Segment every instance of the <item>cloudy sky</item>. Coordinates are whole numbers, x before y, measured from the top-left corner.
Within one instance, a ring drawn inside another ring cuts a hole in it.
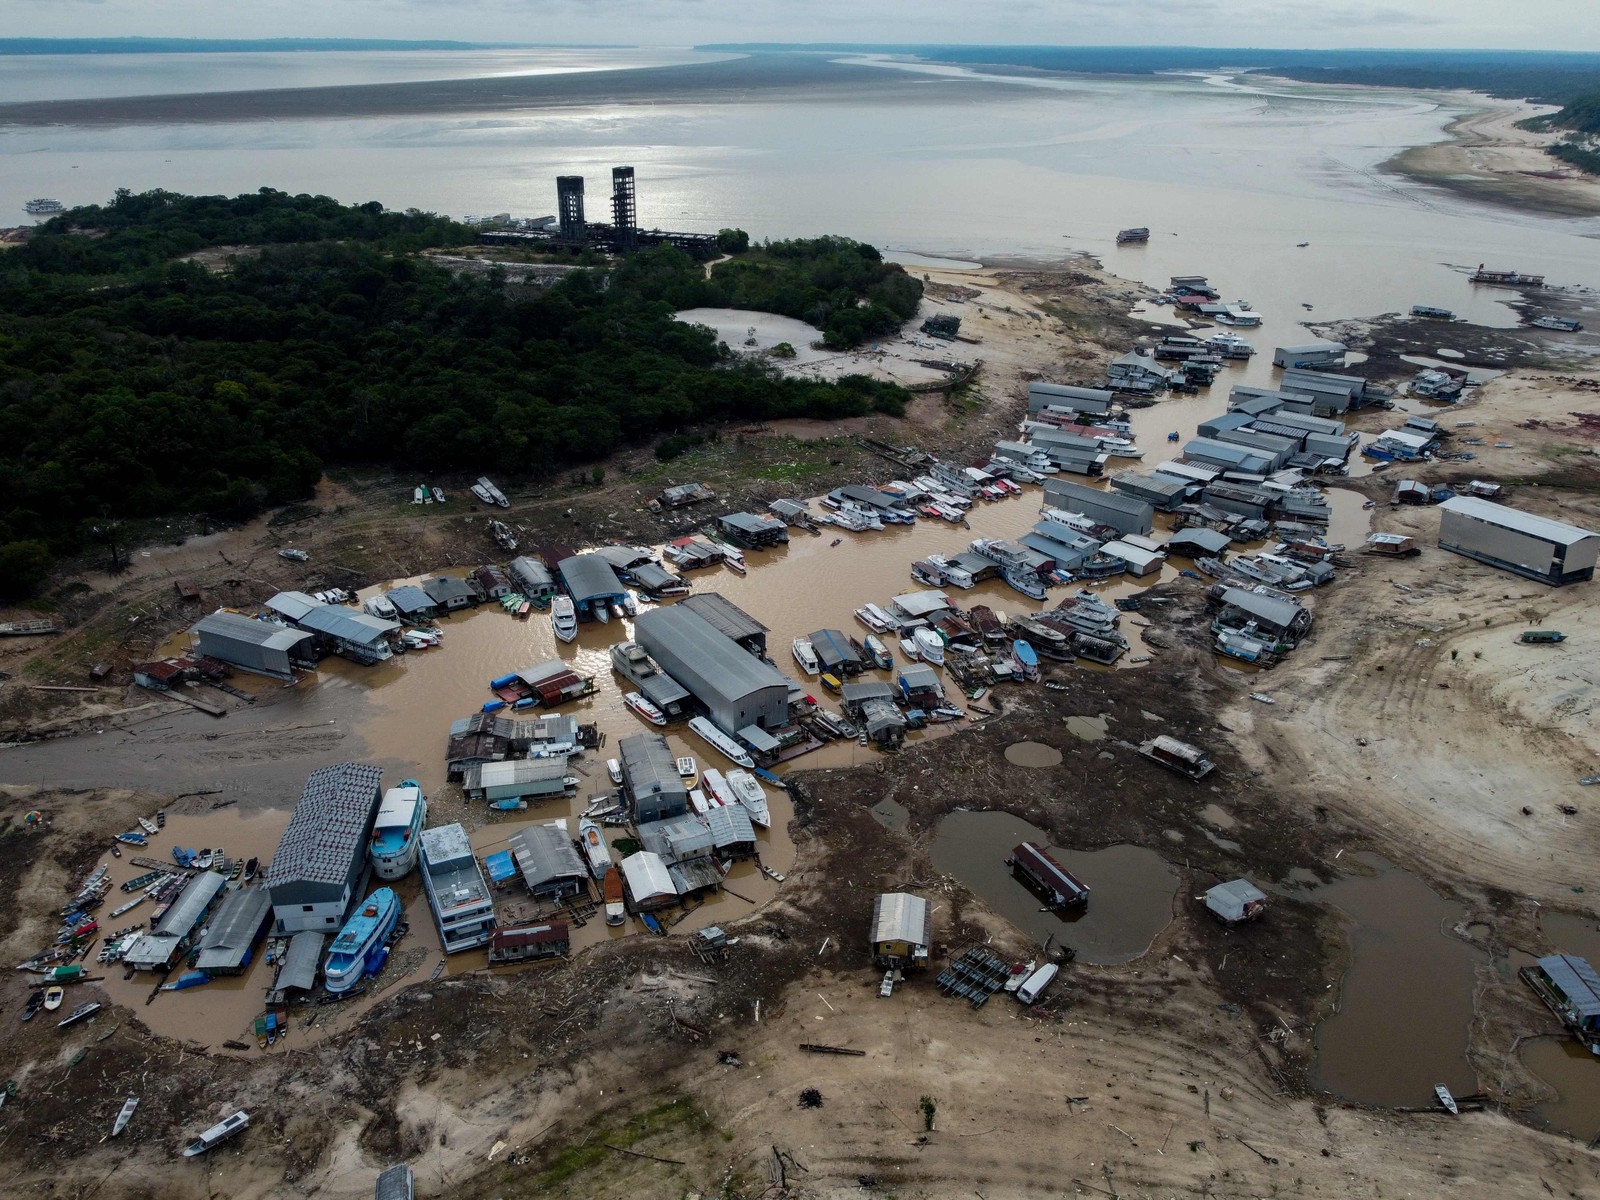
[[[1204,45],[1252,47],[1387,47],[1600,49],[1600,0],[1215,0],[1007,0],[986,6],[966,0],[614,0],[246,0],[0,0],[5,36],[373,37],[675,45],[717,41],[800,41]]]

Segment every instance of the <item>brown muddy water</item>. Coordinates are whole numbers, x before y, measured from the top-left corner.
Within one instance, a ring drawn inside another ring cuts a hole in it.
[[[1143,955],[1170,920],[1179,880],[1176,871],[1153,851],[1130,845],[1116,845],[1100,851],[1075,851],[1051,845],[1048,834],[1016,816],[999,811],[955,811],[942,819],[931,847],[932,862],[983,899],[992,909],[1041,944],[1048,940],[1073,948],[1080,962],[1099,965],[1123,964]],[[1057,860],[1092,890],[1088,906],[1068,916],[1042,910],[1040,898],[1015,877],[1005,863],[1013,847],[1026,840],[1045,844]]]
[[[1433,1104],[1432,1087],[1443,1082],[1456,1095],[1474,1094],[1479,1086],[1465,1056],[1472,1015],[1475,966],[1487,961],[1483,953],[1448,932],[1465,915],[1457,905],[1438,896],[1420,878],[1370,854],[1347,856],[1346,862],[1364,871],[1311,891],[1309,897],[1335,905],[1350,921],[1352,960],[1339,987],[1338,1009],[1316,1027],[1314,1079],[1318,1086],[1349,1099],[1381,1106],[1411,1106]]]
[[[1523,1043],[1518,1055],[1529,1070],[1558,1093],[1557,1098],[1535,1108],[1538,1116],[1553,1128],[1562,1129],[1586,1141],[1600,1132],[1600,1059],[1571,1037],[1543,1037]],[[1587,958],[1592,963],[1600,962],[1600,928],[1593,917],[1559,912],[1543,912],[1539,923],[1554,952],[1572,954]],[[1525,987],[1521,980],[1513,978],[1512,986]]]
[[[1058,766],[1063,760],[1063,754],[1059,749],[1042,743],[1034,742],[1017,742],[1007,747],[1003,754],[1007,761],[1019,766],[1039,768]]]

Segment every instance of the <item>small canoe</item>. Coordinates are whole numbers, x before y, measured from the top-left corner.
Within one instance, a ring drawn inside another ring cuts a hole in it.
[[[54,1011],[60,1008],[65,994],[65,989],[60,986],[50,986],[44,993],[43,1007],[48,1011]]]
[[[243,877],[243,881],[247,883],[253,880],[258,871],[259,861],[257,857],[251,857],[245,865]]]
[[[139,1096],[129,1096],[125,1101],[115,1120],[112,1131],[111,1136],[116,1138],[125,1130],[139,1104]]]
[[[149,818],[143,817],[138,817],[137,822],[147,835],[154,835],[159,831],[159,827],[155,821]]]
[[[44,1004],[45,997],[43,991],[36,991],[29,995],[22,1017],[23,1022],[31,1021]]]
[[[1437,1084],[1434,1090],[1437,1098],[1442,1107],[1452,1115],[1459,1115],[1459,1106],[1449,1089],[1444,1084]]]

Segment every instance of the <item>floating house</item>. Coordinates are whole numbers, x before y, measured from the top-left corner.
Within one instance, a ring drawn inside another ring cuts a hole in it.
[[[679,606],[698,615],[716,630],[758,658],[766,657],[768,627],[718,592],[708,592],[685,597]]]
[[[1141,755],[1193,781],[1201,780],[1214,769],[1214,765],[1199,748],[1166,735],[1160,735],[1139,745],[1138,751]]]
[[[676,759],[666,739],[658,734],[642,733],[621,738],[617,744],[624,787],[634,821],[638,825],[679,817],[688,812],[688,792],[676,768]]]
[[[570,951],[570,938],[567,922],[554,921],[543,924],[497,929],[489,941],[488,960],[491,966],[504,965],[566,957]]]
[[[1301,641],[1311,628],[1313,614],[1293,600],[1276,593],[1222,585],[1215,598],[1220,610],[1212,626],[1215,631],[1245,632],[1273,643],[1283,649],[1291,649]]]
[[[213,976],[239,975],[248,968],[256,948],[272,921],[272,902],[270,893],[265,887],[248,886],[228,892],[219,905],[202,938],[195,964],[196,968]]]
[[[452,576],[439,576],[423,581],[422,589],[434,603],[438,611],[450,612],[478,606],[485,598],[475,584],[464,578]]]
[[[1194,527],[1184,529],[1172,535],[1167,544],[1168,554],[1181,554],[1191,558],[1214,557],[1220,554],[1232,543],[1227,534],[1204,528]]]
[[[749,549],[764,549],[787,543],[789,539],[788,530],[784,522],[774,517],[746,512],[737,512],[721,516],[716,519],[717,530],[732,541]]]
[[[141,936],[123,956],[123,965],[134,970],[166,971],[176,965],[192,946],[204,922],[226,887],[227,880],[219,872],[205,871],[194,876],[150,932]]]
[[[1258,918],[1264,913],[1266,906],[1266,895],[1246,879],[1238,879],[1216,885],[1205,892],[1205,905],[1213,915],[1226,924],[1235,925]]]
[[[403,585],[385,592],[384,597],[402,620],[414,623],[430,621],[438,615],[438,606],[423,589],[414,585]]]
[[[709,809],[703,819],[711,835],[712,845],[718,858],[728,861],[751,857],[758,851],[755,829],[748,812],[743,805],[733,806],[720,806]]]
[[[421,832],[421,872],[427,897],[445,953],[450,954],[484,945],[491,936],[496,924],[491,895],[463,825],[455,823],[426,829]]]
[[[538,802],[571,794],[579,786],[577,777],[568,774],[566,757],[549,757],[537,759],[490,762],[466,768],[463,775],[463,790],[469,800],[484,801],[495,807],[516,806],[523,803]]]
[[[275,933],[284,934],[304,930],[337,931],[366,872],[368,843],[381,797],[382,768],[369,764],[347,763],[316,770],[309,777],[266,874],[265,884],[272,897]]]
[[[278,967],[273,987],[267,993],[268,1004],[283,1004],[292,990],[308,994],[314,990],[321,965],[324,960],[323,949],[328,935],[316,930],[305,930],[291,935],[287,951]]]
[[[267,607],[295,627],[311,633],[319,650],[339,654],[361,663],[369,664],[393,657],[389,638],[400,629],[399,623],[352,610],[342,605],[329,605],[302,592],[283,592],[267,600]]]
[[[564,589],[572,599],[581,616],[592,616],[596,607],[620,603],[627,597],[627,590],[608,561],[594,554],[582,554],[560,560],[555,568]]]
[[[1473,496],[1457,496],[1441,504],[1440,548],[1554,586],[1593,579],[1600,544],[1600,533],[1518,510]]]
[[[1274,348],[1273,366],[1284,368],[1314,367],[1328,365],[1342,365],[1348,348],[1345,343],[1327,340],[1319,340],[1310,342]]]
[[[1519,973],[1563,1023],[1593,1053],[1600,1054],[1600,976],[1586,959],[1574,955],[1558,954],[1539,958],[1532,967],[1525,967]]]
[[[627,641],[613,646],[610,653],[613,670],[636,686],[645,699],[657,707],[670,720],[688,716],[693,706],[693,699],[688,690],[660,669],[644,649],[635,642]]]
[[[844,711],[868,737],[875,744],[885,747],[899,746],[904,742],[907,730],[907,721],[895,702],[895,690],[887,683],[880,680],[845,683],[841,690],[841,705]]]
[[[880,894],[875,900],[869,940],[872,957],[875,964],[882,967],[906,969],[926,966],[931,957],[931,907],[925,898],[909,893],[896,892]]]
[[[293,679],[293,662],[309,659],[311,632],[220,610],[201,619],[192,629],[197,653],[220,661],[242,670],[281,680]]]
[[[746,727],[769,733],[788,725],[788,681],[776,668],[750,654],[697,613],[678,604],[643,612],[635,621],[636,640],[665,671],[687,689],[705,709],[711,721],[728,734],[742,737]]]
[[[1109,390],[1031,381],[1028,386],[1028,412],[1035,413],[1055,409],[1097,416],[1110,415],[1115,403],[1114,394]]]
[[[648,851],[640,851],[623,859],[620,865],[628,910],[637,913],[651,912],[677,903],[679,899],[678,891],[665,862],[659,855]]]
[[[864,672],[868,665],[852,648],[849,637],[838,629],[819,629],[811,632],[809,638],[823,671],[841,678],[847,675],[854,676]]]
[[[560,899],[587,891],[589,873],[583,858],[578,852],[563,821],[527,826],[507,839],[508,848],[530,895],[543,899]]]
[[[509,574],[499,566],[488,564],[473,569],[471,580],[485,598],[491,600],[498,600],[514,591]]]
[[[529,600],[540,601],[548,599],[559,590],[549,569],[542,561],[525,556],[520,556],[509,562],[507,570],[515,590]]]
[[[1191,482],[1161,473],[1143,473],[1123,470],[1110,478],[1110,487],[1117,493],[1150,505],[1157,511],[1170,512],[1187,499],[1192,486]]]
[[[1063,909],[1087,905],[1090,889],[1083,884],[1037,843],[1025,842],[1015,847],[1007,861],[1014,873],[1043,894],[1052,909]]]

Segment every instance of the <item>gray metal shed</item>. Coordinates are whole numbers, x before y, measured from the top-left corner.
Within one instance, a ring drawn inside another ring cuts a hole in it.
[[[519,556],[511,561],[507,568],[516,590],[528,598],[543,598],[554,594],[557,588],[550,570],[543,562],[526,556]]]
[[[346,763],[321,769],[311,774],[266,874],[266,886],[271,891],[278,933],[292,933],[306,928],[327,929],[336,927],[365,868],[366,850],[379,800],[382,769],[372,764]]]
[[[577,894],[587,888],[588,872],[567,831],[557,824],[537,824],[525,828],[507,839],[507,845],[530,893],[536,896],[557,897]]]
[[[610,564],[604,558],[591,554],[582,554],[559,561],[556,567],[564,588],[581,611],[591,611],[595,605],[619,602],[626,596],[627,591]]]
[[[1195,527],[1182,530],[1172,535],[1167,544],[1168,553],[1183,554],[1192,558],[1214,556],[1221,553],[1231,544],[1231,540],[1227,534],[1205,528]]]
[[[401,616],[414,620],[430,618],[437,613],[437,605],[423,589],[414,585],[403,585],[385,592],[385,597]]]
[[[264,886],[249,886],[229,892],[223,899],[202,940],[195,967],[212,975],[231,975],[241,973],[250,963],[254,948],[270,923],[272,906],[271,895]]]
[[[1181,504],[1188,494],[1190,484],[1172,477],[1129,471],[1123,471],[1111,477],[1110,486],[1115,491],[1151,505],[1158,511],[1169,511]]]
[[[290,938],[289,946],[277,975],[274,989],[281,999],[282,995],[292,989],[307,992],[314,990],[326,936],[319,931],[307,930],[295,934]]]
[[[463,578],[451,576],[438,576],[424,581],[422,588],[437,606],[447,611],[452,611],[478,605],[484,597],[473,583]]]
[[[676,768],[675,757],[664,736],[642,732],[622,738],[617,744],[625,790],[632,804],[635,823],[642,824],[681,816],[688,811],[688,793]]]
[[[1559,585],[1593,578],[1600,545],[1600,533],[1531,514],[1473,496],[1456,496],[1441,504],[1440,548],[1552,585]]]
[[[1083,513],[1097,523],[1110,526],[1122,533],[1148,536],[1153,528],[1154,507],[1148,502],[1098,488],[1063,480],[1046,480],[1044,486],[1045,504],[1071,512]]]
[[[768,627],[718,592],[692,594],[680,601],[680,606],[697,614],[717,631],[759,657],[766,653]]]
[[[293,678],[291,658],[300,656],[307,648],[302,645],[313,637],[310,633],[230,612],[218,611],[201,619],[190,631],[196,636],[196,652],[250,672],[284,680]]]
[[[1037,412],[1050,408],[1062,408],[1099,415],[1108,414],[1113,406],[1114,396],[1109,390],[1031,381],[1028,387],[1028,412]]]
[[[712,722],[729,734],[751,723],[771,732],[788,724],[788,681],[775,668],[750,654],[695,612],[679,604],[655,609],[641,614],[635,624],[637,640],[667,673],[688,689],[705,708]]]

